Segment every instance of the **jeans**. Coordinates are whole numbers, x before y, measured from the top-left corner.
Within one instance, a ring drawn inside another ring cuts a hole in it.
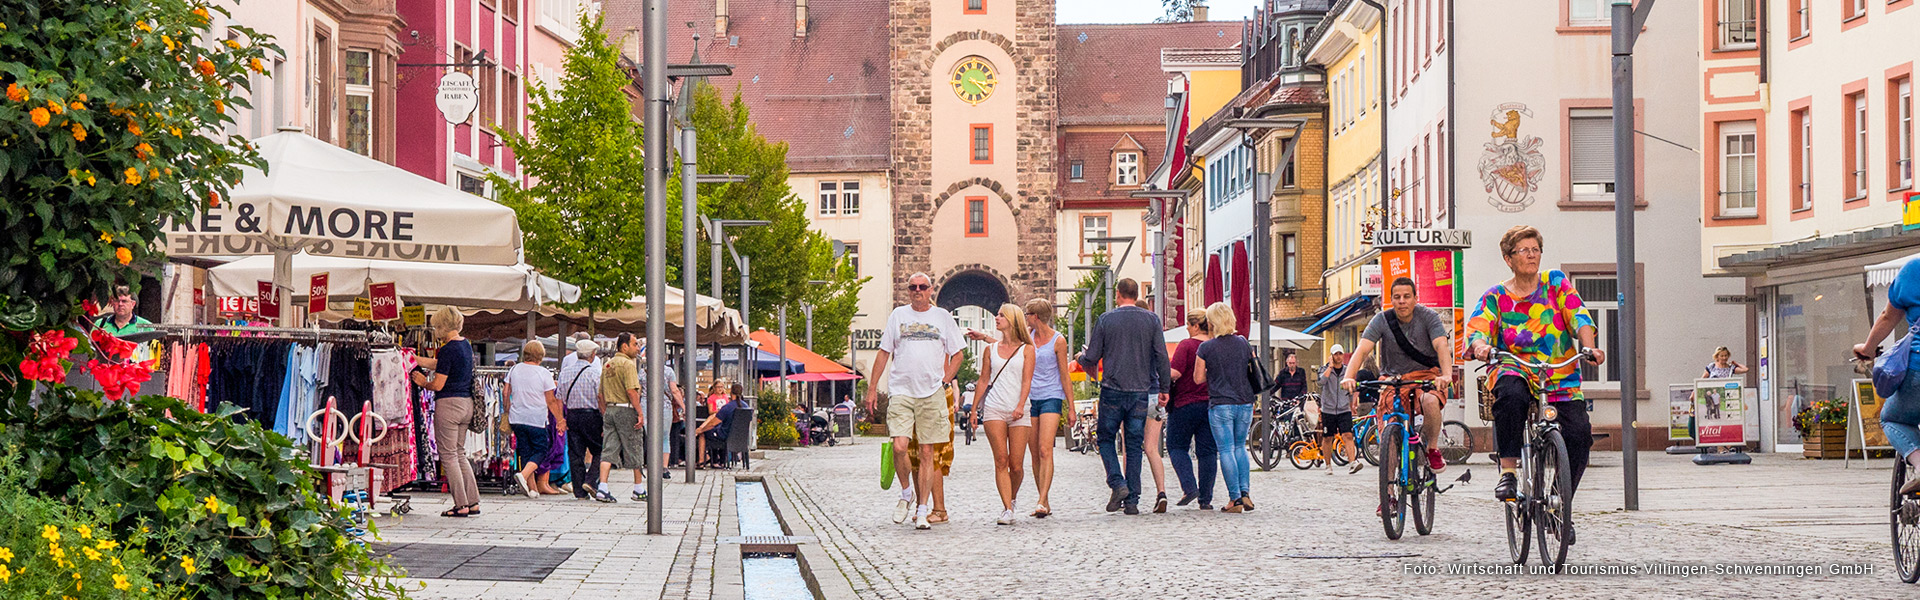
[[[603,415],[598,409],[588,409],[570,408],[564,412],[568,429],[567,435],[569,470],[572,474],[573,489],[575,497],[586,498],[599,486],[599,465],[603,456]],[[591,461],[586,460],[589,453],[593,456]]]
[[[1225,480],[1229,501],[1248,495],[1251,465],[1246,443],[1253,412],[1253,404],[1211,406],[1208,410],[1209,425],[1217,448],[1217,453],[1222,475]]]
[[[1900,457],[1904,458],[1920,448],[1920,415],[1920,369],[1910,369],[1901,386],[1892,398],[1888,398],[1880,413],[1881,426],[1887,437]]]
[[[1144,425],[1149,394],[1145,392],[1124,392],[1102,388],[1098,408],[1097,445],[1107,477],[1107,485],[1111,489],[1127,488],[1128,494],[1125,503],[1130,506],[1137,506],[1141,488],[1141,469],[1144,445]],[[1124,424],[1126,462],[1124,476],[1114,444]]]
[[[1174,470],[1184,495],[1196,497],[1202,504],[1211,504],[1218,467],[1216,442],[1209,426],[1209,406],[1204,401],[1173,408],[1170,413],[1167,425],[1169,432],[1168,446]],[[1198,451],[1190,456],[1189,449]]]

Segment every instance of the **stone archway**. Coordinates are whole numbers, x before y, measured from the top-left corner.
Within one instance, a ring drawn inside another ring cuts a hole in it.
[[[974,306],[982,308],[991,314],[1010,301],[1012,297],[1007,286],[998,275],[983,267],[976,265],[970,265],[957,268],[946,276],[940,284],[936,304],[945,309],[952,311],[964,306]]]

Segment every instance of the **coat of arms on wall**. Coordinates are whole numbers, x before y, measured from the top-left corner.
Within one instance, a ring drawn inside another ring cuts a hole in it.
[[[1522,117],[1531,118],[1533,113],[1522,103],[1506,103],[1498,106],[1491,113],[1490,124],[1493,128],[1490,141],[1485,144],[1483,155],[1478,164],[1478,170],[1485,189],[1490,195],[1487,202],[1501,212],[1519,212],[1531,205],[1546,167],[1546,160],[1540,149],[1543,143],[1541,138],[1536,136],[1521,136]]]

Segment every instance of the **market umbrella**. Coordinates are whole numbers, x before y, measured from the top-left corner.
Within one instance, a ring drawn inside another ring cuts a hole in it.
[[[796,361],[805,366],[801,372],[789,369],[788,381],[835,381],[861,379],[860,375],[830,359],[826,358],[788,339],[785,352],[790,362]],[[762,329],[751,332],[750,336],[752,340],[759,343],[761,349],[778,356],[781,337]]]
[[[172,257],[274,255],[273,278],[285,306],[292,283],[292,255],[302,250],[314,255],[350,258],[510,266],[518,263],[521,232],[510,208],[289,129],[253,140],[267,165],[267,171],[245,167],[242,180],[218,206],[169,225],[163,251]]]
[[[596,313],[595,318],[589,319],[584,311],[559,311],[549,306],[543,306],[536,313],[534,328],[536,335],[544,336],[556,334],[562,321],[575,331],[587,331],[590,321],[597,335],[606,337],[625,332],[644,337],[646,332],[646,320],[628,321],[603,318],[603,313]],[[485,340],[499,340],[524,338],[528,329],[527,312],[522,310],[478,309],[463,311],[466,315],[464,333],[467,338]],[[738,345],[748,340],[746,328],[735,309],[722,308],[714,312],[714,320],[706,326],[696,328],[696,344],[704,344]],[[666,327],[669,343],[676,343],[683,338],[683,330],[679,324],[668,322]]]
[[[511,308],[530,309],[549,302],[571,302],[579,299],[579,287],[544,276],[525,264],[506,266],[430,263],[315,256],[302,253],[292,257],[292,276],[295,281],[304,281],[317,272],[329,273],[329,295],[332,300],[350,302],[353,298],[365,295],[366,282],[394,282],[397,294],[404,300],[416,303],[446,305],[468,308]],[[249,296],[255,293],[256,283],[273,275],[273,256],[255,256],[214,267],[209,272],[215,295],[224,296]],[[303,303],[307,297],[305,286],[298,286],[292,298]]]

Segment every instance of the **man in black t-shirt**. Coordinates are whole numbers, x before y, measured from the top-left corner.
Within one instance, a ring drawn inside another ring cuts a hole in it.
[[[1298,356],[1290,351],[1286,356],[1285,361],[1286,366],[1276,375],[1275,379],[1279,386],[1281,397],[1286,400],[1294,400],[1305,394],[1307,389],[1308,375],[1298,364]]]

